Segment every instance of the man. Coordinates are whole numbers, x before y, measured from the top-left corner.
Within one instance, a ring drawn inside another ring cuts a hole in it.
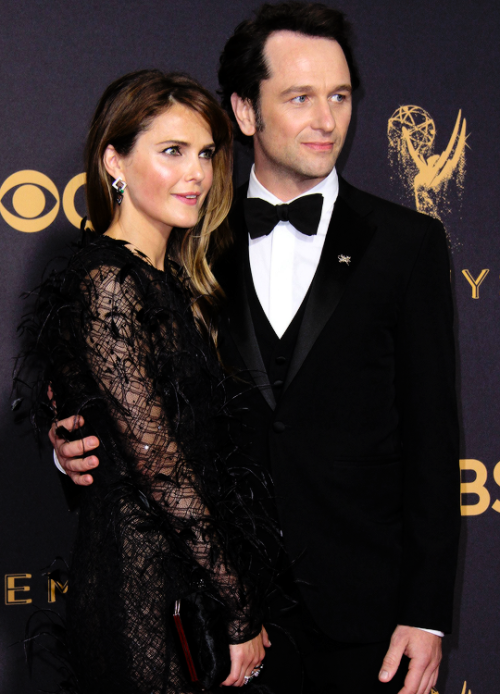
[[[344,143],[351,116],[351,96],[357,80],[343,15],[320,4],[285,3],[263,6],[254,19],[241,24],[223,50],[219,75],[225,107],[231,107],[241,134],[253,141],[255,163],[248,186],[237,194],[231,218],[236,244],[215,270],[228,298],[222,314],[220,347],[223,358],[241,377],[252,383],[240,398],[244,427],[251,439],[245,453],[247,461],[264,461],[272,474],[277,512],[297,591],[297,607],[290,614],[273,616],[279,627],[290,631],[304,660],[307,692],[428,694],[437,680],[443,632],[449,631],[459,523],[458,431],[454,390],[453,343],[449,269],[444,232],[439,222],[356,190],[336,175],[335,164]],[[90,483],[88,471],[98,458],[68,459],[82,450],[78,442],[64,444],[51,435],[62,463],[79,484]],[[290,693],[294,685],[285,679],[292,661],[284,660],[273,684],[275,691]],[[403,655],[409,657],[410,667],[399,666]],[[86,439],[87,451],[99,442]]]

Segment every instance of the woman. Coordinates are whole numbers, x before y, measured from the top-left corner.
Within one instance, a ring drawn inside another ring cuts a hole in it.
[[[38,415],[42,412],[47,383],[51,381],[60,419],[77,411],[100,441],[100,464],[93,486],[85,488],[74,555],[68,609],[68,644],[80,691],[86,694],[190,692],[175,643],[172,611],[174,601],[201,584],[219,599],[228,616],[231,670],[223,685],[241,686],[256,674],[264,656],[261,615],[252,578],[247,571],[254,520],[244,507],[237,480],[231,475],[215,432],[225,428],[224,378],[216,354],[216,331],[211,317],[220,289],[209,267],[209,256],[229,241],[224,220],[231,203],[231,135],[228,120],[211,95],[189,77],[144,70],[122,77],[107,88],[96,110],[86,144],[87,208],[94,229],[63,273],[55,274],[41,287],[37,309],[36,357],[42,362]]]

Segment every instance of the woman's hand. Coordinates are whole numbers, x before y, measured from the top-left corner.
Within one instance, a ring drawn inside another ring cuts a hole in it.
[[[245,684],[245,676],[250,677],[253,670],[261,664],[265,656],[265,651],[264,646],[268,647],[271,645],[266,631],[263,626],[261,633],[253,639],[244,643],[235,645],[230,645],[231,669],[230,673],[226,680],[222,683],[222,686],[235,686],[240,687]]]

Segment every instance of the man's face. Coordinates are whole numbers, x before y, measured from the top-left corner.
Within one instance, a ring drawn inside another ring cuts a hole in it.
[[[311,188],[331,172],[344,143],[351,116],[351,83],[349,69],[342,48],[335,40],[311,37],[288,31],[280,31],[270,36],[265,47],[265,54],[271,77],[260,84],[260,107],[262,128],[254,131],[254,139],[256,174],[261,183],[284,201]]]

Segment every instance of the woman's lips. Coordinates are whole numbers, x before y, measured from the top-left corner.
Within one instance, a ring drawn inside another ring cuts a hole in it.
[[[199,193],[187,193],[185,194],[173,194],[176,198],[185,204],[193,206],[197,204],[198,199],[200,195]]]

